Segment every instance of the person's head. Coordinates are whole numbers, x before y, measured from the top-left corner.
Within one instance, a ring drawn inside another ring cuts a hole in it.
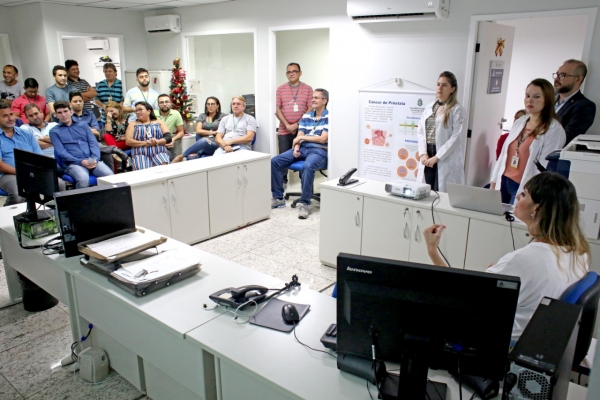
[[[550,172],[545,172],[534,176],[525,184],[523,192],[518,194],[514,211],[514,215],[526,224],[530,233],[539,240],[561,248],[565,251],[573,251],[577,255],[589,254],[589,246],[583,234],[579,224],[580,208],[575,188],[571,182],[559,174]]]
[[[292,62],[287,65],[286,70],[286,75],[288,80],[290,84],[295,85],[299,82],[300,78],[302,75],[302,71],[300,66],[298,63]]]
[[[44,124],[44,114],[40,110],[38,106],[34,103],[28,103],[24,108],[24,112],[28,120],[30,125],[35,126],[40,126]]]
[[[238,116],[243,113],[246,107],[246,101],[244,97],[240,95],[238,96],[234,96],[231,101],[231,107],[235,115]]]
[[[527,114],[527,111],[525,109],[521,109],[517,111],[514,116],[514,120],[512,121],[515,121],[520,118]]]
[[[72,125],[72,115],[73,113],[68,102],[67,101],[59,100],[54,103],[55,114],[61,123],[68,125]]]
[[[53,68],[52,72],[56,83],[58,87],[64,87],[67,83],[67,70],[64,66],[60,65],[57,65]]]
[[[18,69],[13,65],[5,65],[3,69],[3,78],[6,84],[10,86],[11,86],[15,83],[16,79],[18,76]]]
[[[168,112],[172,107],[172,103],[169,95],[167,94],[160,94],[158,98],[158,104],[160,111],[164,112]]]
[[[221,112],[221,108],[220,101],[215,97],[211,96],[206,99],[205,106],[205,113],[206,115],[210,115],[212,113],[216,113],[218,116]]]
[[[554,107],[554,91],[551,83],[545,79],[539,78],[534,80],[527,86],[525,95],[524,104],[528,114],[533,115],[539,115],[540,122],[531,134],[535,137],[546,132],[550,126],[553,119],[557,119]]]
[[[112,63],[105,63],[103,67],[103,70],[106,80],[110,82],[114,81],[116,79],[117,73],[116,66]]]
[[[321,111],[327,108],[328,103],[329,99],[329,93],[326,89],[320,88],[318,88],[313,91],[312,101],[312,105],[313,109],[317,110],[321,110]]]
[[[142,87],[148,87],[150,82],[149,71],[143,68],[138,68],[136,72],[136,77],[138,84]]]
[[[0,99],[0,129],[3,131],[11,131],[14,127],[16,120],[12,113],[11,106],[7,103]]]
[[[121,121],[125,119],[126,115],[123,110],[122,106],[118,103],[114,101],[109,101],[106,105],[106,113],[111,115],[112,119],[117,121]]]
[[[566,97],[579,90],[587,74],[587,66],[581,61],[573,59],[569,59],[563,63],[553,75],[554,81],[554,87],[557,93],[564,94]]]
[[[27,78],[24,82],[24,89],[26,97],[30,98],[34,98],[38,95],[39,89],[39,85],[36,79],[32,78]]]
[[[80,73],[78,63],[77,61],[70,59],[65,61],[65,67],[67,71],[68,77],[73,80],[77,80],[79,76]]]
[[[138,121],[144,122],[158,120],[154,113],[152,106],[148,102],[142,101],[135,104],[135,113]]]
[[[75,113],[79,114],[83,110],[84,102],[83,97],[81,93],[77,91],[73,91],[69,93],[69,102],[72,109]]]

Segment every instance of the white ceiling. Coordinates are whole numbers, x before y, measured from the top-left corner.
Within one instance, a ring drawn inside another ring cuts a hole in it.
[[[109,9],[119,9],[140,11],[181,7],[193,6],[220,2],[231,1],[233,0],[142,0],[55,0],[0,0],[0,6],[16,6],[31,3],[47,3],[58,4],[82,7],[89,7]]]

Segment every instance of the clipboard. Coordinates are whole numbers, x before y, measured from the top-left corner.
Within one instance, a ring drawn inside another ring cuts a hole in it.
[[[104,262],[114,262],[153,247],[155,247],[167,241],[167,237],[161,236],[157,239],[149,241],[146,243],[110,257],[106,257],[90,249],[87,245],[97,243],[123,235],[135,232],[145,233],[145,230],[138,228],[136,229],[128,229],[122,230],[106,235],[86,241],[82,242],[77,245],[80,252],[86,255],[97,259]]]

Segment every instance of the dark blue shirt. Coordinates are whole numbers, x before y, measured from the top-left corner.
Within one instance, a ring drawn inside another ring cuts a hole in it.
[[[94,114],[90,111],[86,109],[84,109],[81,116],[77,116],[74,112],[72,118],[74,122],[83,122],[87,124],[90,128],[95,129],[98,131],[100,130],[98,122]]]
[[[100,152],[97,140],[88,125],[83,122],[73,122],[69,127],[61,122],[59,125],[51,129],[50,133],[50,137],[56,153],[62,160],[65,165],[69,165],[73,163],[78,165],[82,165],[82,161],[92,157],[100,161]]]
[[[0,157],[2,162],[8,164],[14,168],[15,164],[14,159],[14,150],[15,148],[40,154],[44,154],[43,153],[37,141],[31,132],[15,127],[14,128],[13,138],[8,137],[0,128]],[[5,174],[0,172],[0,177]]]

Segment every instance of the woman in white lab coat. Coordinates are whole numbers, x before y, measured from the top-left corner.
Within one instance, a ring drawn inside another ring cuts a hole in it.
[[[500,190],[502,194],[502,202],[513,204],[517,194],[522,192],[526,182],[539,172],[535,164],[536,159],[543,167],[547,165],[546,156],[553,151],[563,147],[566,140],[566,133],[557,118],[554,108],[555,97],[553,85],[545,79],[535,79],[526,88],[524,103],[528,114],[515,121],[504,144],[500,155],[494,167],[491,177],[490,189]]]
[[[427,105],[418,125],[417,133],[420,163],[417,181],[429,183],[432,189],[446,192],[446,182],[464,184],[463,142],[464,138],[463,125],[466,113],[464,108],[457,101],[457,80],[453,73],[445,71],[440,74],[437,82],[436,101]]]

